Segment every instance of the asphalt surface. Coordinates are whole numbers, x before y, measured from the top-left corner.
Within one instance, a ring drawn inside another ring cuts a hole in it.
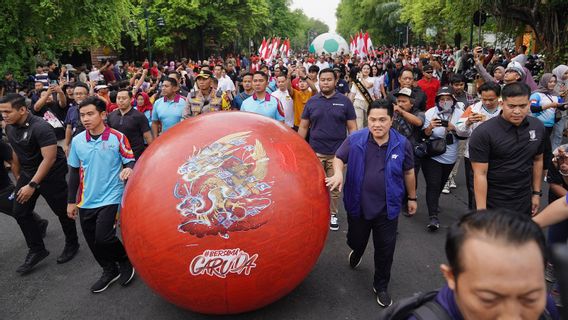
[[[75,259],[66,264],[58,265],[55,260],[62,250],[64,241],[61,229],[55,216],[41,198],[35,210],[50,221],[45,242],[52,254],[39,264],[31,274],[21,277],[14,271],[23,261],[27,251],[21,231],[13,218],[0,213],[0,319],[46,320],[51,319],[260,319],[375,319],[379,307],[372,292],[373,266],[373,248],[371,240],[361,264],[357,270],[350,270],[347,260],[349,249],[346,244],[346,219],[344,210],[340,215],[340,230],[329,233],[325,248],[310,275],[291,293],[275,303],[256,311],[236,316],[217,317],[193,313],[174,306],[151,291],[138,276],[127,289],[115,284],[101,294],[91,294],[89,288],[100,275],[100,270],[80,233],[81,248]],[[444,282],[438,266],[445,262],[444,245],[446,228],[467,211],[467,195],[462,169],[457,180],[458,188],[448,195],[442,195],[440,200],[442,229],[435,233],[426,232],[427,212],[424,197],[424,181],[421,173],[419,181],[419,207],[417,215],[411,218],[400,216],[397,244],[390,286],[390,290],[394,301],[419,291],[427,291],[440,287]]]

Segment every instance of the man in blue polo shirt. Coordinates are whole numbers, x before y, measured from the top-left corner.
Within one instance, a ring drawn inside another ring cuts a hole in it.
[[[332,165],[335,153],[346,137],[346,131],[350,133],[356,130],[356,115],[352,102],[344,95],[336,91],[336,86],[337,78],[332,68],[321,70],[319,77],[320,92],[308,100],[304,108],[298,132],[305,139],[310,129],[309,143],[321,162],[327,177],[331,177],[334,173]],[[339,230],[338,215],[339,193],[336,189],[331,191],[330,220],[330,228],[333,232]]]
[[[270,95],[266,90],[268,83],[268,77],[263,71],[258,71],[253,74],[253,82],[254,94],[242,102],[241,111],[245,111],[260,114],[278,121],[284,122],[285,118],[283,107],[278,99]]]
[[[162,97],[155,102],[153,106],[152,117],[152,133],[154,138],[157,138],[160,132],[165,132],[170,128],[181,121],[186,104],[186,98],[178,94],[179,87],[177,80],[172,78],[168,78],[164,80],[162,87]]]
[[[104,291],[109,285],[118,280],[122,286],[128,285],[133,278],[135,272],[128,258],[125,250],[121,242],[116,235],[116,219],[124,188],[124,181],[128,179],[134,166],[134,154],[125,135],[105,125],[104,120],[106,113],[106,103],[99,98],[91,97],[82,102],[78,108],[81,121],[86,130],[73,138],[68,159],[70,169],[67,213],[70,218],[75,219],[78,214],[85,239],[95,258],[104,270],[101,277],[91,288],[91,292],[96,293]]]

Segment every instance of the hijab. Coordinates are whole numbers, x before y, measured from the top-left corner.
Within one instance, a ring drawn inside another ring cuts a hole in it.
[[[137,103],[137,98],[141,95],[143,96],[144,100],[144,105],[141,106],[137,105],[137,110],[143,113],[146,111],[152,111],[153,109],[152,102],[151,104],[150,99],[147,93],[143,92],[141,92],[136,95],[136,99],[133,100],[133,104]]]
[[[548,89],[548,83],[555,75],[551,73],[547,73],[543,74],[539,82],[538,88],[537,90],[538,92],[551,95],[554,94],[554,90],[552,90]]]

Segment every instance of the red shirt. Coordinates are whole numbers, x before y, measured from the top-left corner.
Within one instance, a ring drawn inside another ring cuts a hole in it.
[[[427,78],[423,78],[417,82],[418,86],[425,92],[427,100],[426,103],[426,110],[427,110],[435,106],[435,100],[436,94],[439,89],[441,85],[439,80],[435,78],[433,78],[429,81],[425,79]]]

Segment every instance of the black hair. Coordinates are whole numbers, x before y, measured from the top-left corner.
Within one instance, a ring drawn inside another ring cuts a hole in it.
[[[450,84],[460,83],[461,82],[465,83],[467,82],[465,76],[463,74],[457,73],[455,74],[453,74],[450,79]]]
[[[117,97],[118,91],[117,91],[114,90],[109,93],[109,99],[111,103],[116,103],[116,99]]]
[[[76,88],[80,87],[85,89],[88,95],[89,91],[89,87],[85,83],[81,82],[77,82],[75,85],[75,89]]]
[[[320,69],[317,65],[311,65],[308,70],[308,73],[314,73],[312,72],[319,73]]]
[[[253,74],[249,72],[247,72],[242,75],[242,79],[244,79],[244,77],[249,76],[253,77]]]
[[[463,271],[464,266],[460,263],[463,245],[467,239],[477,234],[515,246],[523,245],[534,241],[539,247],[543,257],[543,265],[545,257],[545,239],[541,229],[536,223],[534,223],[529,215],[525,215],[506,209],[495,209],[491,210],[483,210],[469,213],[464,216],[457,222],[450,227],[446,239],[445,250],[449,265],[455,278]]]
[[[367,112],[368,115],[372,109],[385,109],[387,110],[387,114],[392,118],[394,113],[394,109],[391,103],[387,102],[389,101],[385,99],[380,99],[373,101],[369,106]]]
[[[126,88],[120,88],[120,90],[119,88],[116,92],[118,96],[118,93],[123,92],[127,92],[129,97],[132,98],[132,94],[131,90],[129,90]]]
[[[323,73],[331,73],[333,76],[334,80],[337,80],[337,78],[335,73],[333,69],[331,68],[326,68],[322,69],[319,73],[320,77]]]
[[[171,86],[173,87],[177,87],[178,85],[178,81],[175,79],[171,78],[167,77],[169,78],[164,79],[164,83],[166,81],[170,82]]]
[[[177,80],[181,79],[181,74],[176,71],[172,71],[174,70],[168,72],[168,76],[169,76],[173,74],[175,75],[175,79]]]
[[[268,80],[268,75],[265,73],[261,71],[256,71],[255,73],[254,71],[253,78],[255,74],[256,75],[261,75],[267,82]]]
[[[78,107],[79,110],[83,107],[90,105],[94,105],[96,109],[99,113],[102,112],[106,111],[106,102],[99,98],[94,96],[90,97],[89,97],[80,103]]]
[[[530,97],[531,93],[531,90],[529,86],[524,83],[520,82],[513,82],[515,83],[511,83],[504,86],[501,92],[501,97],[504,101],[505,100],[510,97],[518,97],[523,96]]]
[[[27,107],[26,102],[24,97],[16,93],[9,93],[0,99],[0,104],[4,104],[8,103],[11,104],[12,108],[18,110],[23,107]]]
[[[401,78],[403,76],[404,72],[410,72],[412,74],[413,80],[415,76],[415,72],[411,69],[407,68],[403,68],[401,72],[400,73],[399,78]]]
[[[496,83],[492,82],[485,82],[485,83],[481,85],[478,89],[478,93],[481,94],[482,92],[491,91],[495,92],[498,97],[501,95],[501,86]]]

